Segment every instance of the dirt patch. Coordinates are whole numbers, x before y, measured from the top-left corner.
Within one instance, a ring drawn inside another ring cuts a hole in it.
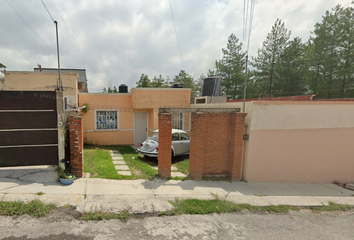
[[[132,169],[133,174],[136,176],[141,176],[142,175],[141,171],[134,168],[135,169]]]
[[[50,211],[49,215],[45,217],[44,218],[45,221],[50,222],[73,221],[71,220],[75,219],[80,219],[82,215],[79,211],[77,211],[75,206],[67,206],[69,207],[64,206],[62,207],[58,207]]]

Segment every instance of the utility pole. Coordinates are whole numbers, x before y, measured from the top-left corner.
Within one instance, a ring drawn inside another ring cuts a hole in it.
[[[60,64],[59,51],[59,47],[58,32],[58,25],[57,21],[54,21],[54,23],[56,27],[56,33],[57,49],[57,53],[58,69],[59,81],[59,85],[58,87],[60,91],[64,90],[62,88],[62,84],[60,74]]]
[[[246,55],[245,72],[245,80],[244,85],[243,100],[243,113],[245,113],[245,109],[246,97],[247,81],[248,69],[248,54]]]

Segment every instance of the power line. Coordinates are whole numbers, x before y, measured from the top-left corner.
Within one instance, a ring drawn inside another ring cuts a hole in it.
[[[178,37],[176,28],[175,23],[174,17],[172,9],[171,1],[169,0],[170,7],[172,19],[175,31],[175,33],[176,37],[179,50],[182,62],[183,68],[184,71],[185,69],[184,63],[181,50]]]
[[[6,0],[6,1],[13,10],[21,19],[28,27],[41,41],[55,56],[56,54],[44,41],[32,28],[26,21],[19,13],[8,1],[9,0]],[[67,68],[68,66],[65,62],[61,60],[60,62],[62,62]],[[48,10],[47,10],[49,14],[52,19],[53,21],[53,19],[50,14]],[[42,2],[44,5],[43,1]]]
[[[54,55],[55,53],[44,41],[31,27],[25,20],[16,10],[8,1],[9,0],[6,0],[6,1],[15,12],[22,20],[30,29],[42,42]]]
[[[43,5],[47,11],[52,21],[55,22],[55,21],[47,8],[44,2],[42,1],[44,0],[41,0],[41,1]]]
[[[255,0],[251,0],[247,0],[247,11],[246,13],[244,12],[245,25],[244,26],[244,31],[246,31],[247,27],[248,11],[248,9],[249,1],[251,1],[250,12],[249,28],[248,33],[247,46],[245,64],[245,79],[244,84],[243,103],[243,112],[245,112],[246,93],[247,89],[247,85],[248,69],[248,58],[250,41],[252,29],[253,17]],[[244,5],[244,10],[245,8],[246,10],[246,6]],[[244,4],[245,4],[246,3],[244,0]],[[245,33],[247,32],[243,32]]]

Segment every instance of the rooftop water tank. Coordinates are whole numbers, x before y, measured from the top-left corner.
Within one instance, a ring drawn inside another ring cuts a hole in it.
[[[122,83],[119,87],[119,93],[128,93],[128,89],[127,85],[123,84]]]
[[[219,96],[221,80],[221,77],[215,76],[212,76],[205,78],[203,83],[202,96]]]

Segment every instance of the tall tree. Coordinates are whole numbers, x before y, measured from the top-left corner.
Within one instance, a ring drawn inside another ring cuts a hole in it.
[[[245,61],[245,52],[242,51],[242,43],[240,43],[238,38],[233,34],[231,34],[228,39],[227,43],[226,48],[222,48],[223,58],[215,61],[216,70],[217,74],[223,78],[221,83],[222,89],[228,99],[242,98],[243,90],[244,79]]]
[[[309,50],[310,68],[311,72],[309,80],[310,90],[320,98],[331,98],[354,97],[354,46],[354,11],[352,7],[343,8],[342,6],[338,5],[330,11],[327,11],[323,17],[321,23],[316,23],[315,28],[308,44],[309,46]]]
[[[140,80],[137,82],[136,83],[137,86],[136,87],[138,88],[151,87],[151,83],[149,77],[147,75],[143,74],[141,74]]]
[[[306,94],[308,90],[305,79],[306,79],[307,69],[305,58],[305,45],[301,42],[301,38],[297,37],[290,41],[288,45],[280,55],[275,67],[274,89],[273,93],[277,96],[288,96],[295,95]]]
[[[261,94],[264,96],[272,96],[273,90],[273,85],[275,81],[276,73],[276,65],[278,60],[280,56],[288,45],[288,41],[292,32],[286,29],[284,23],[279,19],[277,19],[272,27],[271,32],[267,36],[265,40],[261,49],[258,48],[257,57],[252,57],[251,65],[256,69],[254,73],[254,80],[261,90]]]
[[[195,98],[197,94],[197,89],[195,85],[194,79],[191,75],[187,73],[183,70],[181,70],[180,73],[173,78],[173,83],[178,83],[183,84],[183,87],[186,88],[190,88],[192,89],[191,94],[191,103],[193,103]]]
[[[161,73],[158,78],[155,75],[151,82],[150,86],[156,88],[163,88],[168,87],[168,85],[165,80],[162,76]]]

